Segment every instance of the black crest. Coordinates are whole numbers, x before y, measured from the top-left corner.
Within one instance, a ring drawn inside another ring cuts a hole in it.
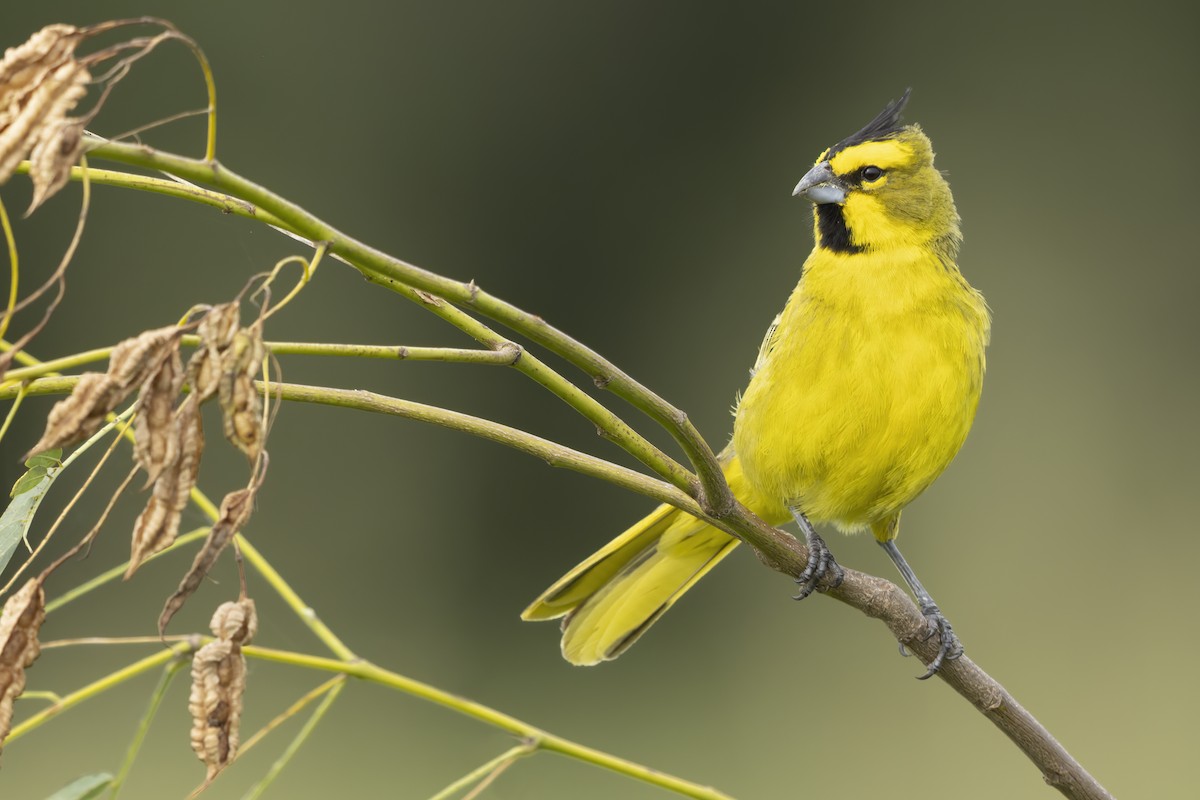
[[[891,101],[876,117],[860,130],[839,142],[828,151],[827,159],[849,147],[867,142],[890,138],[896,135],[903,129],[902,120],[902,113],[909,99],[912,88],[908,88],[899,99]]]

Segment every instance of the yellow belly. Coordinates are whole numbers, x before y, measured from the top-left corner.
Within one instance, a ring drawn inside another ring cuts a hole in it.
[[[886,257],[813,254],[737,409],[733,445],[752,489],[786,506],[797,506],[814,521],[829,521],[848,531],[888,521],[933,482],[961,448],[973,420],[981,391],[988,326],[986,305],[953,268],[915,250]]]

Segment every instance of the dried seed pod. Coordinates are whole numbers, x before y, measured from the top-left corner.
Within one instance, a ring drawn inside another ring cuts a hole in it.
[[[7,49],[0,63],[0,183],[6,182],[22,159],[36,149],[40,151],[35,161],[35,205],[55,190],[49,188],[63,176],[55,163],[73,153],[77,159],[79,145],[69,140],[79,137],[67,129],[78,123],[65,117],[85,94],[90,77],[85,68],[73,58],[75,49],[85,34],[75,26],[56,24],[43,28],[19,46]]]
[[[222,369],[222,354],[230,345],[240,325],[240,304],[236,301],[212,307],[196,329],[201,342],[189,361],[187,371],[192,393],[202,402],[218,392]]]
[[[247,597],[242,597],[236,602],[227,602],[218,607],[210,622],[210,629],[219,639],[231,641],[238,646],[249,644],[257,634],[257,618],[255,601]]]
[[[39,102],[40,96],[47,98],[44,116],[30,152],[30,176],[33,186],[32,199],[26,212],[27,216],[67,184],[71,168],[78,163],[83,152],[84,120],[65,116],[86,94],[86,88],[91,79],[90,73],[79,64],[72,62],[57,69],[52,78],[37,91],[33,103]]]
[[[165,467],[177,459],[179,446],[178,433],[179,429],[174,423],[175,400],[182,386],[183,368],[178,349],[173,349],[155,372],[142,384],[138,413],[135,424],[135,457],[138,463],[147,473],[147,486],[153,483]]]
[[[172,618],[198,588],[220,554],[236,533],[244,527],[252,511],[256,489],[242,489],[227,494],[222,501],[217,521],[213,525],[203,546],[197,554],[191,567],[176,591],[166,602],[159,618],[158,629],[161,637]]]
[[[140,387],[152,374],[159,370],[162,363],[173,351],[177,351],[182,330],[175,326],[168,326],[157,329],[149,330],[123,341],[113,348],[109,361],[108,374],[124,398],[134,387]]]
[[[211,628],[217,639],[201,648],[193,658],[192,687],[189,699],[189,711],[192,717],[191,746],[207,768],[207,780],[212,780],[236,755],[239,742],[239,726],[244,701],[246,668],[241,646],[251,641],[256,631],[257,623],[254,602],[247,597],[235,602],[222,603],[212,618]]]
[[[146,507],[136,521],[132,539],[130,564],[125,574],[126,579],[130,578],[145,559],[173,543],[177,535],[182,512],[187,503],[189,495],[196,482],[204,444],[202,420],[198,404],[193,396],[189,396],[181,405],[174,418],[178,455],[174,460],[165,465],[157,479]]]
[[[99,429],[108,413],[112,410],[111,391],[112,381],[106,374],[89,372],[81,375],[71,394],[54,405],[48,415],[44,434],[26,456],[46,450],[72,445],[92,435]]]
[[[40,440],[27,455],[58,447],[70,445],[83,440],[99,429],[106,415],[162,365],[178,349],[180,332],[174,325],[144,332],[117,345],[111,353],[108,371],[102,375],[98,373],[84,373],[69,396],[55,405],[48,416],[46,428]]]
[[[261,322],[256,323],[237,332],[231,344],[222,357],[222,374],[219,386],[219,402],[223,413],[224,431],[228,440],[245,453],[251,461],[257,460],[264,436],[261,402],[254,385],[254,379],[260,367],[264,352]]]
[[[14,700],[23,692],[25,684],[25,670],[34,663],[40,652],[38,633],[45,616],[45,601],[41,576],[30,580],[16,593],[9,598],[0,614],[0,748],[10,731]]]

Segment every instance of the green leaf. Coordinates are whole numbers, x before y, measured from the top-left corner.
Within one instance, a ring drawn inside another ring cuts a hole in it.
[[[30,469],[16,481],[10,493],[10,497],[14,498],[34,488],[47,475],[47,468],[43,466],[35,466]]]
[[[62,448],[54,448],[34,455],[25,461],[25,466],[32,468],[37,466],[50,467],[57,467],[61,465]]]
[[[113,775],[106,773],[99,773],[79,778],[48,797],[47,800],[91,800],[100,796],[110,785],[113,779]]]
[[[60,469],[55,468],[35,467],[18,481],[13,490],[13,499],[0,517],[0,574],[4,571],[19,543],[25,540],[34,516],[42,500]],[[36,480],[30,476],[38,474]]]

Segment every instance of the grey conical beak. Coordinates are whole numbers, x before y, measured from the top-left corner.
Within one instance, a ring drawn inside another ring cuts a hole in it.
[[[808,171],[796,186],[793,192],[793,196],[803,195],[816,204],[826,204],[831,203],[844,204],[846,196],[846,187],[834,174],[828,161],[824,161],[817,164]]]

